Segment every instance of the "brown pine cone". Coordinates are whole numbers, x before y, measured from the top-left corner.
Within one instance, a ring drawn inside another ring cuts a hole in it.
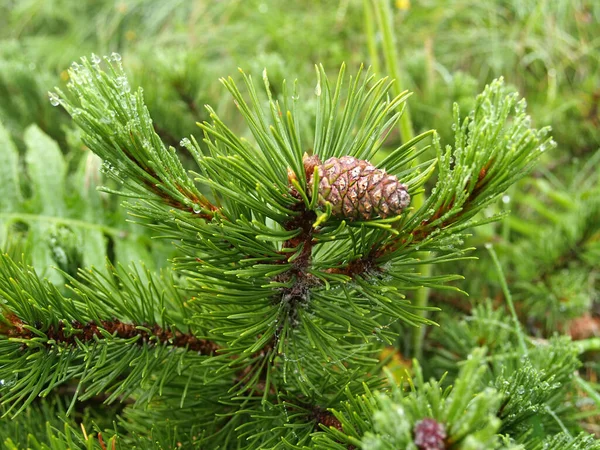
[[[323,163],[315,156],[309,157],[305,154],[304,161],[310,190],[313,186],[313,172],[316,165],[319,174],[318,199],[320,205],[324,206],[328,201],[331,205],[333,215],[353,220],[360,219],[367,220],[377,216],[384,218],[395,215],[399,215],[410,204],[410,198],[406,185],[400,183],[396,177],[378,169],[367,161],[348,156],[330,158]]]

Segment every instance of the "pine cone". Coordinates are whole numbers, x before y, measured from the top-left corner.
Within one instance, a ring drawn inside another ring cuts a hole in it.
[[[313,175],[314,167],[318,167],[319,181],[319,204],[323,207],[327,201],[331,204],[333,215],[353,220],[361,218],[367,220],[377,216],[384,218],[400,214],[410,204],[410,197],[404,184],[400,183],[396,177],[378,169],[367,161],[348,156],[330,158],[323,163],[315,156],[309,157],[305,155],[304,164],[307,175],[309,187],[313,187]]]
[[[414,442],[420,450],[442,450],[446,449],[445,440],[447,436],[444,425],[430,418],[425,418],[415,424],[414,431]]]

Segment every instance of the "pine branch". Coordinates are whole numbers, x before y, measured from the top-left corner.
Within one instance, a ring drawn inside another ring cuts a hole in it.
[[[75,301],[60,295],[52,285],[37,278],[33,272],[27,272],[8,259],[3,257],[2,280],[17,280],[17,284],[3,283],[0,295],[10,300],[3,317],[3,325],[0,331],[5,340],[0,343],[6,355],[0,365],[0,376],[7,380],[4,404],[11,405],[7,410],[8,415],[18,406],[17,414],[33,402],[37,393],[48,395],[53,389],[70,381],[78,381],[76,389],[72,393],[71,410],[78,401],[89,399],[101,394],[107,403],[134,397],[134,405],[152,400],[157,394],[168,395],[160,386],[173,385],[174,378],[186,378],[190,382],[187,372],[207,375],[215,368],[214,364],[207,366],[200,360],[175,353],[173,349],[180,348],[198,355],[214,356],[220,348],[213,342],[173,329],[163,329],[156,325],[136,325],[115,319],[109,320],[98,319],[86,323],[45,318],[45,323],[23,320],[53,310],[52,305],[62,304],[68,311]],[[229,377],[221,370],[217,380],[196,380],[196,386],[202,386],[204,393],[216,382],[226,390],[215,395],[214,400],[239,384],[238,397],[250,389],[250,394],[263,402],[268,398],[280,398],[291,386],[274,388],[268,381],[269,371],[265,363],[271,360],[273,353],[265,348],[249,359],[245,370],[240,372],[238,360],[231,365],[238,374],[229,370]],[[126,273],[119,269],[111,268],[120,288],[103,286],[97,273],[91,272],[81,281],[72,280],[74,292],[95,306],[86,313],[98,316],[109,307],[109,301],[119,304],[126,304],[128,282]],[[335,425],[335,419],[313,404],[308,403],[300,407],[308,435],[318,423]],[[146,297],[154,292],[160,293],[155,281],[151,281],[148,290],[139,298],[150,307],[153,299]],[[36,298],[33,309],[26,310],[18,298]],[[31,374],[42,375],[39,379],[15,376],[26,368]],[[281,405],[291,410],[295,408],[288,400]],[[345,384],[358,374],[348,372]],[[243,414],[249,407],[228,412]],[[110,300],[104,296],[105,291],[113,293]],[[132,312],[134,316],[143,317],[142,311]],[[152,314],[159,308],[147,308]],[[133,279],[137,275],[133,272],[128,275]],[[296,398],[296,394],[290,393],[290,398]],[[214,410],[207,413],[213,418]],[[154,375],[148,378],[143,372]],[[253,382],[248,379],[258,375]],[[105,284],[109,280],[102,276]],[[35,312],[44,305],[48,306]]]
[[[33,404],[22,414],[10,420],[0,420],[0,441],[6,449],[17,450],[25,448],[35,450],[66,450],[77,449],[116,450],[117,444],[122,442],[119,435],[114,430],[101,431],[97,424],[91,423],[101,417],[94,412],[90,416],[82,417],[77,419],[65,416],[69,403],[61,398],[51,400],[45,399]],[[4,408],[0,412],[5,413]],[[111,424],[107,420],[107,425]],[[102,411],[106,414],[106,410]]]
[[[0,259],[0,294],[4,300],[0,344],[4,355],[0,364],[1,378],[5,380],[2,403],[11,405],[7,412],[21,411],[29,405],[37,395],[48,395],[54,387],[77,378],[84,394],[78,391],[79,397],[85,399],[100,393],[111,392],[109,399],[113,401],[121,396],[128,396],[146,385],[145,396],[152,397],[164,382],[192,365],[201,364],[203,359],[217,351],[218,347],[214,342],[180,330],[175,307],[165,308],[165,293],[175,291],[172,282],[165,283],[164,288],[156,278],[143,287],[136,283],[128,287],[128,282],[139,280],[137,272],[127,273],[122,269],[113,269],[114,280],[94,271],[86,275],[90,285],[72,279],[77,298],[66,298],[50,282],[40,280],[32,269],[19,266],[4,255]],[[141,320],[153,318],[157,311],[162,311],[162,326],[152,319],[139,324],[125,323],[118,319],[111,319],[114,313],[126,319],[130,313]],[[78,395],[73,398],[72,408]]]
[[[600,442],[591,435],[585,433],[581,433],[574,437],[567,433],[561,433],[554,436],[550,436],[544,439],[540,439],[530,448],[533,450],[600,450]]]
[[[318,435],[315,440],[321,448],[340,449],[349,444],[369,449],[392,449],[397,448],[416,449],[429,448],[440,449],[469,445],[475,448],[506,449],[538,448],[539,442],[555,443],[568,441],[573,449],[587,448],[585,444],[594,442],[588,434],[565,440],[564,430],[572,428],[573,410],[564,402],[573,388],[572,377],[578,365],[576,347],[566,340],[555,340],[547,346],[532,349],[531,358],[522,363],[522,354],[518,352],[513,357],[503,360],[485,355],[485,348],[474,348],[464,361],[452,387],[444,389],[441,381],[425,381],[419,364],[414,360],[414,377],[409,381],[410,391],[404,392],[394,387],[390,393],[366,393],[363,397],[349,396],[342,408],[332,411],[342,426],[327,429],[327,433]],[[542,429],[542,433],[532,433],[533,422]],[[514,348],[514,343],[506,345],[507,350]],[[518,442],[523,443],[524,447],[514,446]],[[487,380],[493,380],[490,387]]]
[[[530,119],[524,112],[525,104],[523,100],[519,101],[517,95],[508,93],[501,79],[489,85],[477,99],[475,109],[466,119],[461,119],[457,106],[454,112],[455,143],[454,150],[450,147],[442,151],[437,140],[433,141],[438,153],[438,181],[426,203],[404,224],[399,235],[389,242],[373,249],[360,261],[352,261],[348,267],[337,271],[350,276],[360,275],[364,269],[372,267],[375,260],[381,265],[414,249],[444,251],[455,246],[442,238],[452,236],[459,242],[462,230],[498,219],[472,220],[475,215],[501,195],[506,188],[527,174],[531,169],[534,162],[543,151],[556,145],[547,136],[548,128],[537,130],[529,127]],[[459,256],[460,252],[449,252]]]
[[[165,344],[175,348],[183,348],[190,351],[194,351],[201,355],[212,355],[220,348],[213,342],[203,339],[199,339],[190,333],[183,333],[179,331],[164,330],[157,325],[123,323],[117,319],[109,320],[101,320],[98,324],[91,322],[84,324],[74,321],[69,324],[59,321],[57,325],[50,325],[45,331],[26,324],[13,314],[8,314],[3,318],[11,324],[4,329],[0,328],[0,333],[13,340],[23,342],[31,340],[43,332],[46,338],[45,346],[75,347],[80,344],[84,345],[94,343],[109,336],[127,340],[141,346],[149,344],[154,345]]]
[[[144,103],[142,89],[132,92],[122,67],[120,55],[114,53],[110,58],[104,57],[111,75],[99,69],[100,58],[94,55],[91,63],[83,57],[82,64],[74,63],[69,70],[70,82],[68,86],[73,95],[70,99],[58,88],[56,93],[49,93],[51,104],[62,105],[84,131],[84,143],[105,161],[105,166],[109,175],[121,182],[125,181],[133,196],[153,201],[157,205],[166,205],[208,219],[212,218],[216,209],[198,190],[184,169],[173,147],[167,149],[153,129],[152,121]]]

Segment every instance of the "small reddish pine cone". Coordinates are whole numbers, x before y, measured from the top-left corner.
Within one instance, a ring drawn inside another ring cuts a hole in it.
[[[333,216],[354,220],[359,219],[368,220],[377,216],[384,218],[395,215],[399,215],[410,203],[410,197],[407,191],[407,186],[399,182],[395,176],[387,174],[384,170],[378,169],[366,160],[360,160],[351,156],[344,156],[340,158],[333,157],[321,163],[317,156],[310,156],[304,155],[304,162],[309,188],[312,192],[314,175],[314,167],[317,167],[319,177],[318,196],[319,205],[324,207],[327,202],[331,204]]]
[[[431,418],[425,418],[415,424],[414,431],[414,442],[420,450],[446,450],[445,441],[447,434],[444,425]]]

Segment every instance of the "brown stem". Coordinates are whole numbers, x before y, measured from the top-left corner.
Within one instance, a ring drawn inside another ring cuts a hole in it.
[[[219,209],[207,200],[201,200],[194,194],[188,191],[179,185],[176,185],[177,190],[194,204],[197,204],[211,212],[197,214],[194,208],[178,200],[173,198],[160,189],[158,183],[154,183],[149,180],[142,180],[145,187],[159,197],[160,197],[164,204],[174,208],[196,214],[200,218],[207,220],[211,220],[214,216],[213,212]],[[133,163],[153,178],[160,181],[159,177],[153,169],[143,162],[138,160],[124,149],[122,149],[124,155]],[[132,131],[129,138],[135,143],[135,138]]]
[[[156,324],[140,328],[134,324],[124,323],[117,319],[103,320],[99,323],[89,322],[85,324],[74,321],[69,325],[62,321],[55,325],[50,325],[44,332],[49,341],[68,346],[75,346],[77,342],[89,342],[99,339],[104,339],[103,330],[114,336],[124,339],[139,338],[136,342],[139,346],[145,343],[155,343],[166,344],[178,348],[186,348],[204,355],[214,354],[220,347],[214,342],[203,339],[199,339],[192,334],[164,329]],[[24,323],[15,315],[11,313],[5,313],[4,318],[13,326],[0,328],[0,333],[5,334],[8,338],[31,339],[35,336],[33,332],[26,328]]]
[[[300,253],[295,259],[291,268],[275,278],[276,281],[284,283],[294,279],[292,285],[281,290],[281,297],[277,297],[276,301],[280,302],[284,302],[292,323],[296,323],[297,319],[297,309],[299,305],[303,304],[307,301],[310,288],[320,284],[319,280],[308,272],[312,260],[313,236],[314,231],[313,226],[316,219],[315,212],[304,209],[304,204],[298,203],[298,209],[302,208],[300,214],[285,224],[285,229],[290,230],[301,229],[301,233],[297,236],[284,242],[282,248],[285,249],[291,249],[302,246]]]

